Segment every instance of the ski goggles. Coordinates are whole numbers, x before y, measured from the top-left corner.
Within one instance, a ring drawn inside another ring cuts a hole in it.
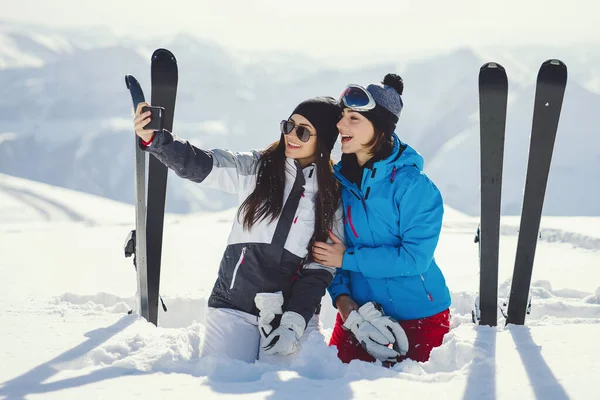
[[[307,128],[302,126],[297,125],[293,122],[288,120],[282,120],[280,124],[280,129],[282,134],[287,135],[291,133],[295,129],[298,139],[303,142],[308,142],[311,136],[313,136]]]
[[[356,111],[368,111],[374,109],[376,105],[375,101],[371,95],[366,89],[361,86],[352,84],[347,86],[341,94],[339,100],[340,105],[342,104],[346,107]]]

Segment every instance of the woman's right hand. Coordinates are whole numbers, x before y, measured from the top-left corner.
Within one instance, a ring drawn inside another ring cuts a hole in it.
[[[152,112],[148,111],[142,114],[142,108],[150,105],[145,102],[140,102],[137,107],[135,117],[133,122],[135,131],[137,136],[141,138],[145,142],[150,142],[153,138],[155,134],[153,130],[144,130],[143,127],[147,125],[151,120],[150,116]]]
[[[354,310],[358,311],[359,308],[357,304],[352,298],[347,295],[340,295],[336,300],[336,306],[341,316],[343,322],[345,322],[350,312]]]

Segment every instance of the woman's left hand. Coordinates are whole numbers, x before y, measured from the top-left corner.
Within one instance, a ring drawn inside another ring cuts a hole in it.
[[[319,263],[326,266],[338,268],[341,268],[344,254],[346,247],[342,241],[334,234],[330,231],[329,235],[333,243],[331,244],[317,241],[314,243],[312,255],[314,260]]]

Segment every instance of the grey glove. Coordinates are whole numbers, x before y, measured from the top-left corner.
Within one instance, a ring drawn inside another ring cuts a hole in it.
[[[393,344],[393,348],[402,356],[408,352],[409,346],[408,339],[404,330],[399,323],[390,317],[385,315],[380,305],[374,302],[369,302],[360,307],[358,312],[364,319],[364,320],[369,322],[387,338],[389,342]]]
[[[304,332],[306,323],[303,317],[299,313],[288,311],[283,314],[279,327],[269,334],[265,342],[266,343],[263,347],[265,355],[273,355],[277,354],[284,355],[289,355],[295,353],[299,347],[299,340]]]
[[[400,354],[388,346],[394,342],[390,340],[372,324],[364,319],[357,311],[353,310],[350,313],[343,326],[345,329],[350,330],[365,350],[375,358],[381,361],[395,361]]]

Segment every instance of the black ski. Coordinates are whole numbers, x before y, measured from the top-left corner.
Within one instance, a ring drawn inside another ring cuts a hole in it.
[[[516,255],[508,307],[507,324],[524,325],[533,266],[545,194],[552,156],[567,79],[567,67],[561,60],[547,60],[541,65],[537,78],[529,156]]]
[[[135,220],[136,229],[130,233],[125,244],[125,256],[128,257],[134,254],[134,264],[137,274],[137,303],[138,311],[143,318],[149,320],[148,274],[147,265],[146,242],[146,174],[145,153],[138,145],[138,137],[134,134],[135,162],[135,194],[136,198],[135,205],[136,215]],[[126,75],[125,79],[126,85],[129,90],[132,99],[134,112],[137,108],[138,104],[145,101],[144,94],[138,81],[132,75]]]
[[[150,156],[149,169],[147,211],[147,252],[148,274],[149,320],[152,324],[158,325],[158,309],[163,230],[166,196],[168,169],[155,156]],[[152,54],[151,65],[151,105],[164,107],[164,129],[172,131],[178,79],[178,70],[175,56],[169,51],[165,49],[158,49]]]
[[[481,194],[480,224],[477,234],[476,240],[479,244],[480,278],[479,297],[473,317],[474,323],[477,319],[481,325],[497,326],[499,241],[500,232],[501,196],[505,133],[507,109],[508,82],[505,70],[499,63],[491,62],[483,65],[480,70],[479,77],[480,145],[480,174],[481,182],[480,186]]]

